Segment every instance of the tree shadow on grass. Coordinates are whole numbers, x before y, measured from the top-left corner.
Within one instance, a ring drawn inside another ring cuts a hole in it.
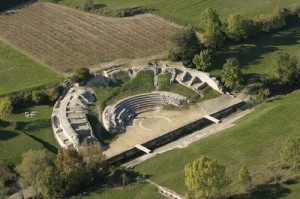
[[[226,60],[231,57],[237,57],[239,61],[240,65],[242,69],[249,69],[253,65],[260,63],[266,54],[272,53],[278,50],[282,46],[287,46],[292,45],[299,44],[300,38],[300,31],[299,27],[300,23],[298,19],[298,21],[286,27],[280,31],[272,34],[262,34],[257,37],[252,39],[248,39],[248,40],[235,45],[229,44],[225,46],[219,51],[218,51],[212,55],[212,66],[211,71],[216,70],[221,70]]]
[[[96,3],[95,5],[94,3],[94,9],[101,9],[107,7],[107,5],[105,4]]]
[[[279,184],[263,184],[265,185],[260,185],[254,188],[251,193],[245,194],[243,194],[235,195],[228,198],[232,199],[274,199],[284,197],[291,193],[291,190],[288,188],[284,187]]]
[[[15,137],[19,135],[19,134],[14,131],[4,130],[0,129],[0,141],[2,141],[10,139]]]
[[[24,134],[30,137],[34,140],[42,144],[46,149],[55,154],[57,154],[58,149],[53,145],[48,142],[41,139],[33,135],[29,134],[25,132],[24,133]]]
[[[36,120],[22,123],[23,124],[21,129],[27,132],[32,132],[39,131],[39,130],[51,127],[51,123],[50,119],[38,119],[40,120]]]

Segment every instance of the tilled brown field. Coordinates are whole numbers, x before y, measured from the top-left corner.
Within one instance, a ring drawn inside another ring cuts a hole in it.
[[[148,14],[127,18],[111,18],[103,17],[86,13],[57,5],[45,3],[35,3],[12,14],[0,16],[0,38],[23,50],[33,57],[43,62],[47,65],[57,70],[64,71],[81,66],[87,66],[106,61],[110,61],[119,58],[137,58],[159,53],[165,49],[168,40],[180,27],[154,15]]]

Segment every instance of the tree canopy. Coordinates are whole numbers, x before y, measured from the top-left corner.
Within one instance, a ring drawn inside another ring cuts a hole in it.
[[[223,66],[223,68],[221,72],[221,79],[225,86],[230,89],[234,89],[238,88],[241,84],[242,80],[243,79],[242,74],[239,68],[238,62],[236,59],[230,58],[231,59],[226,59],[226,63]]]
[[[216,11],[210,8],[206,8],[202,14],[201,19],[202,28],[204,31],[204,42],[206,47],[214,50],[215,49],[222,46],[223,44],[224,39],[224,35],[222,29],[222,24]]]
[[[225,174],[226,169],[225,166],[221,165],[215,161],[213,161],[206,157],[202,155],[199,159],[197,159],[191,163],[185,165],[185,184],[188,191],[186,196],[197,199],[200,198],[210,198],[217,197],[221,195],[223,189],[230,184],[230,180]]]
[[[200,42],[195,32],[190,28],[186,28],[181,31],[175,34],[171,39],[168,48],[168,58],[172,61],[183,61],[186,65],[190,65],[195,55],[195,54],[199,53],[199,52],[201,48]]]
[[[237,14],[232,14],[228,16],[228,17],[225,24],[225,30],[228,37],[229,38],[237,42],[242,39],[246,39],[247,37],[247,22],[241,15]]]
[[[91,75],[90,70],[86,67],[79,67],[81,68],[76,68],[75,72],[78,77],[80,81],[87,80]]]
[[[280,153],[281,160],[288,165],[292,167],[296,167],[299,166],[300,160],[300,138],[290,138],[286,140],[285,144],[282,149]]]
[[[60,148],[56,157],[55,162],[56,167],[58,172],[58,174],[61,180],[61,188],[67,193],[73,193],[83,186],[85,186],[87,183],[91,178],[91,174],[89,170],[87,169],[86,164],[83,160],[83,158],[75,148],[71,148],[66,149]]]
[[[211,66],[211,57],[208,50],[204,50],[199,53],[201,54],[195,55],[195,56],[193,60],[193,62],[198,70],[205,71]]]
[[[22,177],[23,183],[30,185],[34,188],[36,197],[38,195],[39,189],[44,190],[45,190],[47,185],[46,184],[47,173],[51,168],[51,163],[52,161],[49,155],[50,154],[47,154],[45,150],[40,150],[36,151],[32,150],[29,150],[22,155],[23,158],[21,164],[17,166],[17,170],[21,177]]]
[[[293,84],[299,81],[299,61],[297,57],[287,52],[280,50],[275,52],[273,56],[273,60],[272,64],[273,68],[271,75],[275,80],[280,82],[281,83]]]
[[[0,98],[0,119],[7,119],[7,117],[8,117],[11,112],[12,114],[13,108],[12,101],[10,97],[2,97],[4,98]]]

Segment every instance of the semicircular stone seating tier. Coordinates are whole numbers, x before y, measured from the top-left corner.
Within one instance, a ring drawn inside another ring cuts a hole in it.
[[[94,135],[91,127],[88,121],[86,116],[87,110],[87,105],[96,99],[93,94],[86,90],[86,87],[79,87],[75,86],[70,88],[66,94],[60,97],[58,101],[54,104],[53,112],[51,118],[52,127],[54,132],[55,137],[58,142],[60,146],[66,148],[73,145],[77,149],[82,146],[83,142],[92,143],[97,140]]]
[[[166,104],[171,104],[179,106],[187,102],[187,97],[177,94],[170,92],[158,91],[154,91],[154,92],[137,95],[126,98],[119,101],[113,106],[107,106],[104,110],[102,115],[103,125],[108,132],[115,133],[120,133],[125,131],[128,124],[139,114],[147,111],[151,111]]]
[[[112,106],[107,106],[104,111],[102,115],[103,125],[109,132],[113,133],[124,132],[126,129],[126,125],[138,114],[142,112],[148,111],[167,103],[175,104],[176,105],[181,105],[176,103],[172,103],[174,99],[178,99],[178,96],[186,101],[188,99],[177,94],[168,92],[154,92],[145,94],[133,96],[120,101],[116,105]],[[170,82],[176,82],[181,84],[193,90],[201,96],[201,91],[207,86],[209,86],[220,93],[224,95],[224,88],[222,84],[214,77],[210,76],[210,74],[193,69],[187,68],[181,65],[177,65],[171,66],[165,65],[161,67],[157,66],[151,66],[147,65],[142,67],[135,67],[129,68],[121,66],[113,67],[106,69],[103,73],[106,78],[110,80],[115,81],[114,76],[116,73],[123,72],[127,72],[131,78],[135,77],[138,72],[145,70],[150,70],[154,71],[154,83],[157,87],[157,77],[159,74],[170,73],[172,74]]]
[[[114,74],[118,73],[122,71],[127,72],[131,78],[135,77],[137,73],[143,70],[154,70],[155,80],[156,80],[158,75],[166,73],[171,73],[172,75],[170,82],[176,82],[181,84],[191,89],[200,94],[201,94],[201,90],[208,86],[212,88],[222,94],[224,94],[224,88],[221,82],[214,77],[207,73],[193,69],[184,67],[185,66],[176,65],[172,66],[164,65],[163,67],[153,66],[135,67],[131,68],[123,67],[113,67],[105,70],[103,73],[105,77],[114,81]],[[154,84],[157,85],[156,81],[154,81]]]

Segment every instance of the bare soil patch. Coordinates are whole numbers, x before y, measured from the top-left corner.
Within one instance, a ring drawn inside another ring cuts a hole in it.
[[[94,15],[58,5],[46,3],[36,3],[8,15],[0,16],[0,38],[10,44],[23,50],[34,58],[59,71],[67,72],[76,67],[83,66],[90,66],[101,62],[110,61],[120,58],[138,58],[152,55],[162,53],[167,45],[167,41],[180,27],[157,16],[150,14],[139,15],[134,17],[122,18],[110,18]]]

